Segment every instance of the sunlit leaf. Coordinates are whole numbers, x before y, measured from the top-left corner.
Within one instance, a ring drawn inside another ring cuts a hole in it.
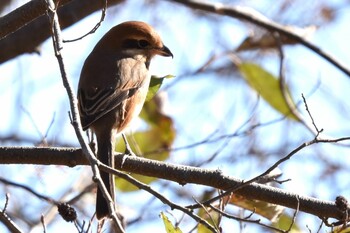
[[[206,209],[200,208],[198,211],[198,216],[205,220],[210,224],[215,227],[215,226],[218,227],[220,226],[221,218],[222,217],[220,213],[216,211],[209,207],[206,207]],[[207,200],[211,198],[218,193],[214,190],[210,190],[210,191],[203,192],[201,198],[200,196],[200,200]],[[212,231],[208,229],[205,225],[201,224],[198,224],[197,231],[199,233],[211,233]],[[217,207],[219,210],[218,204],[213,204],[213,206]]]
[[[162,211],[160,214],[161,219],[162,218],[165,228],[166,232],[169,233],[182,233],[181,229],[178,227],[177,226],[175,227],[168,218]]]
[[[206,220],[207,222],[213,226],[219,226],[220,221],[221,219],[221,215],[217,211],[213,211],[212,209],[208,207],[206,210],[202,209],[200,209],[198,215],[202,218]],[[211,233],[213,232],[206,227],[206,226],[202,224],[198,224],[197,232],[200,233]]]
[[[229,203],[243,208],[251,211],[259,215],[268,219],[273,222],[277,220],[282,213],[284,209],[284,207],[266,202],[257,200],[248,199],[242,196],[238,195],[232,195],[231,199],[230,199]]]
[[[293,233],[299,233],[303,232],[295,222],[293,222],[293,218],[290,216],[283,214],[278,219],[278,221],[273,223],[272,226],[273,226],[280,229],[284,230],[288,230],[290,228],[291,224],[293,224],[290,231],[288,232]]]
[[[160,77],[152,76],[151,79],[148,92],[146,98],[146,102],[152,99],[156,94],[160,88],[162,84],[164,79],[172,78],[176,76],[170,75],[166,75],[168,76]]]
[[[243,63],[238,66],[241,73],[251,87],[252,88],[259,93],[262,98],[271,106],[276,110],[280,112],[282,115],[286,116],[290,119],[294,120],[299,121],[299,117],[292,113],[283,95],[280,85],[279,80],[273,75],[265,70],[260,66],[256,64],[250,63]],[[290,96],[288,86],[286,86],[286,91],[289,102],[295,110],[295,104]]]

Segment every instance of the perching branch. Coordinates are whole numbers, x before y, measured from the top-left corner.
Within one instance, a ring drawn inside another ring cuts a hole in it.
[[[149,193],[155,197],[163,203],[167,205],[172,209],[176,209],[179,210],[193,218],[197,222],[202,224],[207,227],[207,228],[213,232],[218,232],[213,226],[204,219],[200,217],[196,214],[190,209],[177,204],[166,198],[165,196],[153,189],[149,186],[139,181],[128,174],[121,172],[106,165],[102,164],[100,168],[105,171],[121,178],[129,182],[140,189],[147,191]],[[128,157],[136,157],[134,156],[125,156]]]
[[[234,187],[238,187],[242,185],[242,180],[224,175],[220,170],[213,170],[181,165],[177,165],[138,157],[126,157],[121,154],[117,154],[115,159],[116,161],[116,169],[137,174],[169,180],[182,184],[198,184],[216,188],[223,190],[228,190]],[[251,183],[234,192],[247,198],[259,200],[284,206],[294,209],[296,207],[295,201],[298,197],[300,202],[299,210],[311,214],[328,218],[342,219],[344,213],[338,209],[334,202],[321,200],[314,198],[300,195],[277,188],[261,184]],[[59,165],[73,166],[71,156],[76,165],[87,165],[88,161],[83,155],[81,149],[70,149],[68,150],[60,148],[38,148],[38,155],[34,155],[35,148],[0,148],[0,164],[48,164],[45,158],[49,161],[57,161],[61,159]],[[300,146],[291,152],[293,155],[301,149],[316,143],[327,142],[333,142],[345,140],[350,140],[350,138],[341,138],[336,140],[316,139],[311,142],[305,143]],[[284,161],[290,158],[291,155],[287,155],[272,166],[276,167]],[[27,155],[25,161],[17,160],[25,155]],[[41,156],[45,159],[36,159]]]

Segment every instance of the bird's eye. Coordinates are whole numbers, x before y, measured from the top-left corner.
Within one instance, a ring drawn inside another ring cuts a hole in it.
[[[122,47],[128,49],[145,49],[150,48],[150,43],[146,40],[142,40],[142,39],[140,40],[132,39],[128,39],[124,41],[123,42]]]
[[[138,40],[138,44],[139,48],[145,48],[149,47],[150,43],[146,40]]]

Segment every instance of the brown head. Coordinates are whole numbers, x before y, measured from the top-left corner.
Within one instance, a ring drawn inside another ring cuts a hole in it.
[[[147,57],[147,60],[150,60],[153,56],[158,55],[169,57],[169,56],[173,57],[173,55],[169,49],[164,45],[160,37],[156,31],[149,25],[143,22],[137,21],[128,21],[120,24],[114,27],[108,32],[106,33],[96,46],[94,50],[109,50],[110,52],[115,51],[122,51],[123,55],[128,57],[131,56],[143,55]]]

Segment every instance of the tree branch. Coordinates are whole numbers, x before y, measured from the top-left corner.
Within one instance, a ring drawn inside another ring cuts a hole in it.
[[[50,25],[45,15],[46,11],[45,1],[39,0],[33,0],[8,14],[0,19],[0,64],[24,53],[38,53],[38,46],[45,40],[49,38],[50,34]],[[59,3],[58,15],[60,22],[60,24],[63,29],[68,27],[79,21],[85,17],[98,10],[102,9],[104,5],[104,1],[98,0],[60,0]],[[108,7],[121,3],[124,0],[108,0]]]
[[[126,157],[122,154],[116,154],[116,169],[137,174],[159,178],[173,181],[182,185],[187,184],[198,184],[212,187],[224,190],[228,190],[242,185],[243,180],[224,175],[220,170],[213,170],[181,165],[178,165],[131,156]],[[328,218],[343,219],[343,212],[339,210],[333,201],[325,201],[311,197],[303,196],[277,188],[261,184],[253,183],[239,189],[235,193],[251,199],[259,200],[284,206],[295,209],[295,200],[299,199],[299,210],[316,216]],[[83,155],[81,149],[71,148],[29,148],[23,147],[19,148],[13,147],[12,148],[0,147],[0,164],[32,164],[73,166],[78,165],[88,165],[89,163]],[[54,161],[59,163],[49,163]]]
[[[0,222],[2,222],[7,228],[9,230],[13,233],[21,233],[23,232],[10,218],[6,213],[6,209],[9,201],[9,196],[7,193],[6,198],[5,206],[0,212]]]
[[[32,0],[1,18],[0,23],[0,37],[1,39],[14,32],[21,28],[46,12],[46,3],[42,0]],[[59,8],[72,0],[63,0],[59,1],[56,0],[56,5],[57,3]]]
[[[212,3],[200,1],[192,0],[171,0],[173,1],[194,9],[197,9],[213,13],[232,17],[244,20],[253,24],[261,27],[265,29],[273,32],[277,32],[303,45],[311,50],[332,64],[339,69],[344,73],[350,78],[350,69],[348,68],[338,60],[337,60],[329,54],[324,51],[323,50],[299,35],[288,29],[288,28],[269,19],[253,9],[244,7],[238,7],[226,6],[220,3]]]
[[[70,107],[71,113],[71,123],[74,129],[78,140],[82,148],[82,150],[85,156],[89,161],[93,174],[93,179],[98,185],[109,204],[108,206],[110,214],[110,217],[113,221],[116,228],[116,232],[125,233],[124,228],[120,218],[118,217],[113,200],[103,182],[99,171],[98,166],[100,163],[95,156],[92,151],[83,135],[83,131],[80,120],[78,108],[78,103],[71,84],[66,71],[65,66],[61,52],[63,48],[63,41],[61,31],[61,27],[59,23],[58,16],[53,0],[47,0],[47,14],[49,18],[51,25],[51,31],[54,51],[58,62],[64,87],[65,87],[69,100]]]

